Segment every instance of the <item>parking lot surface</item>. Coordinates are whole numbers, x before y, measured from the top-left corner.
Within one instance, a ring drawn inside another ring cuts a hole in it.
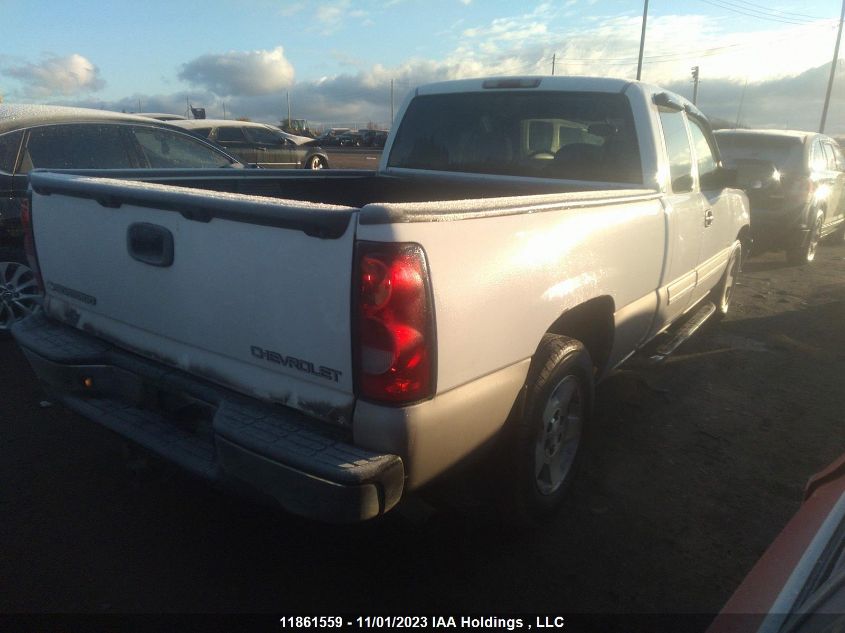
[[[747,263],[730,317],[721,324],[710,324],[661,364],[650,365],[638,357],[599,386],[590,457],[567,512],[535,530],[521,532],[505,527],[495,514],[475,503],[471,478],[451,506],[433,511],[416,502],[375,522],[354,526],[321,526],[218,493],[158,460],[126,452],[121,439],[56,405],[48,406],[15,344],[0,340],[0,610],[50,612],[463,612],[716,612],[799,505],[805,480],[845,450],[845,245],[825,245],[812,267],[786,267],[780,254],[762,255]]]

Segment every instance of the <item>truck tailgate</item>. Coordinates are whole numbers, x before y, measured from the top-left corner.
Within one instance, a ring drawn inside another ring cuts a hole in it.
[[[353,400],[350,322],[351,277],[356,218],[353,208],[216,193],[177,187],[44,172],[32,172],[32,213],[36,247],[46,291],[45,308],[49,315],[134,352],[246,394],[299,409],[326,421],[348,424]]]

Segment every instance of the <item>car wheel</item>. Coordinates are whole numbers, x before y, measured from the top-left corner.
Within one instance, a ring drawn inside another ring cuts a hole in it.
[[[712,290],[710,296],[711,300],[716,306],[715,318],[720,319],[726,316],[729,310],[732,297],[741,266],[742,258],[742,248],[741,243],[736,242],[730,256],[724,273],[719,283]]]
[[[523,412],[517,421],[515,449],[508,485],[508,504],[511,517],[519,523],[532,523],[550,516],[560,509],[570,489],[584,450],[584,436],[588,430],[593,398],[593,368],[589,353],[579,341],[563,336],[547,334],[543,338],[529,370]]]
[[[326,161],[320,156],[315,156],[309,157],[307,164],[307,169],[323,169],[328,167]]]
[[[819,212],[812,227],[805,243],[799,248],[787,250],[786,255],[787,261],[792,265],[804,265],[812,262],[815,258],[819,242],[824,219],[823,213]]]
[[[0,336],[8,336],[10,327],[17,321],[37,310],[41,304],[41,297],[34,274],[28,266],[18,262],[0,262]]]

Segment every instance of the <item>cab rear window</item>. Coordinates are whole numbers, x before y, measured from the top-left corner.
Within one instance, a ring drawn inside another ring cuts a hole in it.
[[[388,160],[389,167],[458,172],[628,183],[641,183],[643,179],[637,138],[629,102],[624,95],[601,93],[510,91],[506,93],[466,93],[418,96],[412,101],[401,123]]]

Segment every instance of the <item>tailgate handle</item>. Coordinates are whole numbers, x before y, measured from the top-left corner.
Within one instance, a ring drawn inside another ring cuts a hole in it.
[[[160,267],[168,267],[172,265],[174,258],[174,249],[172,233],[164,227],[148,223],[135,223],[129,226],[127,233],[127,249],[132,258],[143,263]]]

